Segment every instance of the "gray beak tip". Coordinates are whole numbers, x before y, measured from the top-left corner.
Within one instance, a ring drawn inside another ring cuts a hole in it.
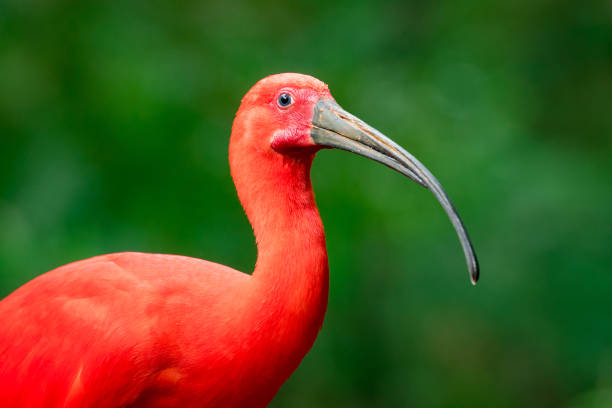
[[[471,282],[473,286],[477,286],[476,285],[478,282],[479,276],[477,271],[476,270],[475,274],[471,274],[470,277]]]
[[[473,259],[471,259],[472,263],[468,265],[469,272],[471,284],[475,286],[477,283],[479,279],[480,275],[480,270],[478,262],[475,256],[476,255],[473,255]]]

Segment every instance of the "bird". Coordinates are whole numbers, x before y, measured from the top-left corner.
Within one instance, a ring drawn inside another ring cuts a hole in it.
[[[185,256],[126,252],[97,256],[58,267],[29,281],[0,301],[0,400],[3,407],[55,408],[178,407],[266,407],[310,350],[322,326],[327,307],[329,284],[329,267],[323,225],[314,198],[310,175],[312,161],[318,151],[333,148],[349,151],[384,164],[431,191],[447,213],[457,233],[465,256],[471,280],[475,285],[480,271],[471,241],[458,214],[439,182],[415,157],[385,135],[341,108],[332,96],[327,85],[312,76],[285,72],[260,79],[244,96],[233,122],[229,146],[229,163],[238,198],[253,229],[258,253],[254,270],[248,274],[217,263]]]

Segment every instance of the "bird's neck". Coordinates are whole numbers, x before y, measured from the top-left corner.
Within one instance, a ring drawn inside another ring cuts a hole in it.
[[[327,306],[329,283],[328,264],[323,227],[314,198],[310,177],[310,169],[315,152],[304,153],[300,156],[285,156],[257,143],[268,140],[274,129],[266,127],[267,122],[259,119],[264,114],[256,110],[238,111],[233,128],[229,154],[231,171],[240,201],[254,230],[258,251],[257,262],[249,284],[244,318],[251,320],[248,331],[240,342],[241,349],[248,349],[252,372],[258,373],[257,377],[248,376],[247,383],[266,392],[262,400],[269,401],[278,389],[297,367],[312,346],[321,327]]]
[[[253,201],[259,207],[247,212],[255,233],[258,250],[258,257],[253,276],[268,288],[269,295],[290,306],[296,302],[301,309],[307,303],[314,307],[313,302],[327,300],[328,266],[323,225],[315,202],[310,179],[310,166],[312,162],[312,156],[307,157],[284,159],[282,170],[276,172],[268,190],[273,192]],[[325,292],[325,299],[321,299],[321,292]]]
[[[314,156],[314,152],[302,156],[293,157],[272,153],[260,156],[250,165],[244,161],[239,165],[232,163],[232,172],[239,197],[255,233],[258,251],[257,263],[253,275],[254,282],[260,291],[260,308],[273,325],[283,329],[286,335],[300,337],[304,353],[309,349],[321,326],[326,309],[329,282],[327,257],[323,227],[315,201],[310,179],[310,168]],[[241,160],[250,160],[243,155]]]

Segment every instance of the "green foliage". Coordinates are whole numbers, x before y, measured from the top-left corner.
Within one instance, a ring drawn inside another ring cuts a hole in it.
[[[37,275],[67,262],[103,253],[128,250],[182,254],[210,259],[249,272],[257,256],[249,226],[236,199],[227,164],[227,144],[233,116],[243,95],[257,79],[274,72],[305,72],[326,81],[340,105],[380,129],[420,158],[443,183],[467,224],[482,265],[482,281],[475,289],[469,284],[459,244],[448,221],[430,193],[383,167],[343,152],[323,151],[313,167],[313,181],[327,233],[331,272],[331,289],[328,316],[315,347],[272,404],[276,407],[396,407],[609,407],[612,403],[612,199],[610,154],[612,150],[612,7],[609,2],[509,1],[420,2],[416,1],[364,2],[347,1],[89,2],[6,0],[0,3],[0,297]]]

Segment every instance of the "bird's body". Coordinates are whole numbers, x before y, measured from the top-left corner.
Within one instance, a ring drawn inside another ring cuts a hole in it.
[[[435,179],[418,165],[401,167],[402,155],[387,145],[388,162],[379,155],[385,148],[357,150],[350,140],[347,147],[332,137],[370,129],[343,111],[337,115],[357,130],[341,129],[329,136],[336,125],[325,125],[327,118],[322,116],[333,102],[326,85],[312,77],[296,74],[279,74],[260,81],[245,96],[234,122],[230,147],[230,165],[237,192],[254,231],[258,249],[257,263],[251,275],[212,262],[180,256],[136,253],[109,254],[65,265],[32,280],[0,302],[0,402],[3,407],[55,408],[62,407],[116,408],[123,407],[265,407],[310,349],[322,325],[328,297],[328,265],[323,228],[310,183],[310,168],[316,151],[323,147],[341,147],[378,160],[400,171],[439,194]]]
[[[29,282],[0,304],[0,315],[11,317],[2,323],[0,339],[0,355],[11,357],[2,363],[3,370],[0,374],[0,395],[14,407],[190,407],[265,406],[295,368],[314,340],[322,321],[326,299],[317,299],[320,309],[306,317],[300,315],[312,309],[285,310],[269,307],[280,303],[266,297],[264,289],[253,277],[221,265],[189,257],[136,253],[121,253],[101,256],[63,266]]]

